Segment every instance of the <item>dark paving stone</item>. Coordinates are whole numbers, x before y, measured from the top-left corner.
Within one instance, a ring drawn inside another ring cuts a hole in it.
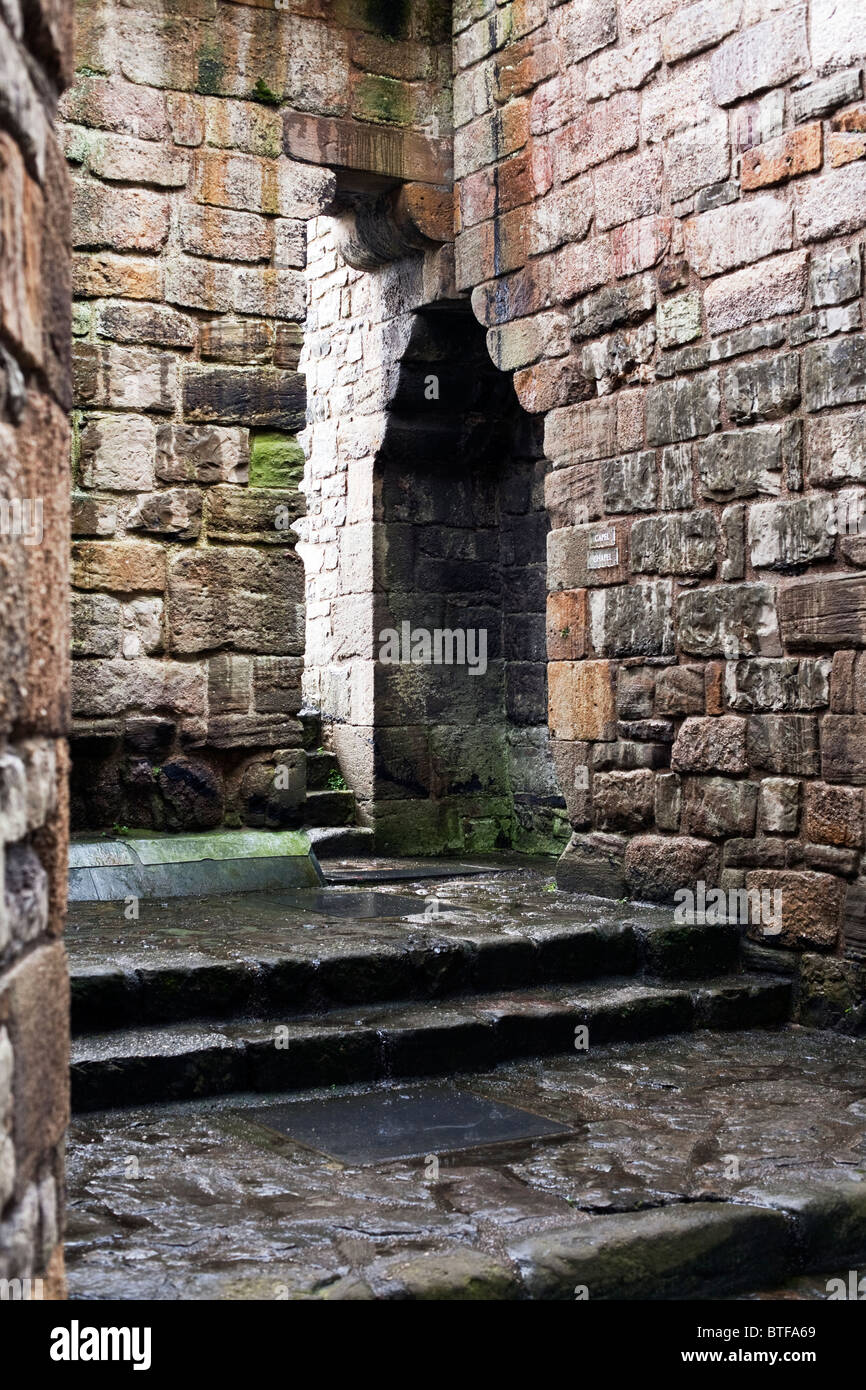
[[[428,1085],[313,1101],[297,1101],[246,1112],[245,1118],[278,1131],[291,1139],[347,1163],[364,1165],[387,1160],[461,1151],[480,1146],[568,1133],[566,1125],[445,1085]]]

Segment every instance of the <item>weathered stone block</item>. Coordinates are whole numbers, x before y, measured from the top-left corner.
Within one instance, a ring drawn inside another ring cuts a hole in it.
[[[672,584],[668,579],[594,591],[590,594],[590,628],[593,647],[597,655],[611,657],[672,655],[674,650],[672,610]]]
[[[715,586],[681,594],[678,599],[678,634],[682,650],[692,655],[729,657],[756,655],[779,655],[781,651],[774,590],[770,585],[756,583]]]
[[[721,501],[737,497],[748,497],[760,492],[778,493],[781,489],[782,441],[781,426],[771,425],[748,430],[725,431],[700,442],[697,451],[698,468],[702,495]]]
[[[751,716],[748,720],[746,745],[748,762],[751,766],[782,775],[817,776],[819,763],[818,721],[814,716],[795,714],[764,714]]]
[[[186,369],[183,380],[183,409],[189,421],[210,421],[283,430],[295,434],[304,426],[305,408],[305,390],[303,377],[294,373],[265,368],[207,368],[191,367]]]
[[[765,940],[781,947],[831,949],[835,946],[839,934],[845,889],[844,882],[830,875],[805,871],[801,872],[760,869],[746,873],[746,890],[781,894],[781,931],[777,924],[757,923],[750,927],[749,934],[754,940]]]
[[[819,68],[835,67],[858,62],[866,52],[866,18],[858,5],[849,3],[840,4],[832,0],[815,0],[810,13],[810,43],[813,62]]]
[[[200,652],[223,647],[269,654],[298,654],[303,648],[303,569],[294,552],[264,553],[240,546],[212,547],[179,555],[171,562],[168,584],[168,617],[172,651],[180,653]]]
[[[713,89],[717,101],[724,107],[756,92],[778,86],[807,68],[809,63],[805,5],[798,5],[728,38],[714,53],[711,66]]]
[[[665,300],[658,304],[656,311],[656,325],[659,346],[664,349],[687,343],[702,335],[701,295],[696,290]]]
[[[642,829],[652,824],[654,807],[654,774],[647,769],[628,772],[596,772],[593,778],[593,822],[599,829],[633,831]]]
[[[813,256],[810,278],[812,301],[815,306],[821,306],[841,304],[859,296],[862,276],[860,247],[855,246],[834,247],[821,255]]]
[[[253,657],[231,653],[222,653],[208,660],[207,674],[208,707],[211,714],[223,714],[231,712],[248,713],[251,703]]]
[[[704,297],[710,334],[727,333],[759,320],[802,311],[805,302],[808,274],[808,252],[795,252],[788,255],[780,256],[722,277],[708,286]]]
[[[565,800],[568,817],[573,826],[580,827],[588,824],[590,807],[590,781],[588,768],[589,744],[553,739],[550,744],[559,788]]]
[[[618,899],[625,895],[626,885],[623,863],[626,841],[624,837],[611,834],[574,834],[555,867],[558,888],[568,891],[587,893]]]
[[[551,411],[545,419],[544,450],[556,469],[610,456],[617,452],[616,415],[616,400],[612,397],[602,397]]]
[[[681,822],[682,832],[705,838],[718,839],[736,835],[749,836],[754,830],[759,785],[753,782],[717,777],[685,778]]]
[[[647,392],[647,442],[651,445],[666,445],[710,434],[720,425],[720,397],[718,373],[713,372],[690,379],[682,379],[654,386]]]
[[[599,168],[595,174],[596,224],[598,230],[603,231],[659,213],[662,205],[662,195],[665,173],[661,151],[648,149],[630,159]],[[589,107],[588,118],[591,122],[598,107]]]
[[[605,511],[609,513],[642,511],[652,511],[657,504],[657,482],[654,451],[648,450],[603,460],[600,465],[602,496]]]
[[[121,593],[144,592],[161,592],[165,586],[166,553],[159,544],[136,540],[132,541],[81,541],[72,545],[73,582],[76,588],[84,590],[108,590]]]
[[[776,418],[794,409],[800,400],[800,365],[798,355],[792,353],[777,355],[771,358],[741,364],[731,368],[725,373],[724,390],[726,406],[732,418],[738,423],[749,423],[755,420]]]
[[[846,715],[830,713],[823,720],[821,730],[821,775],[825,782],[846,783],[856,786],[866,786],[866,718],[862,715]]]
[[[681,780],[676,773],[658,773],[655,780],[655,821],[659,829],[665,830],[678,831],[680,827],[682,797]]]
[[[270,657],[254,657],[253,666],[253,687],[254,703],[256,711],[297,714],[302,705],[301,682],[303,662],[299,656],[289,657],[282,656]]]
[[[653,573],[664,575],[707,575],[715,572],[718,543],[718,528],[713,512],[697,510],[683,516],[662,517],[639,519],[634,522],[630,536],[631,567],[634,572]]]
[[[673,836],[637,835],[630,840],[626,849],[624,862],[626,883],[629,895],[641,900],[671,902],[677,889],[688,887],[693,889],[698,881],[712,887],[717,882],[720,869],[719,849],[711,842],[683,835]]]
[[[781,590],[778,597],[779,617],[783,639],[787,647],[797,650],[816,646],[838,648],[866,646],[866,579],[830,576],[817,580],[791,584]]]
[[[612,674],[609,662],[605,661],[552,662],[548,669],[549,703],[549,724],[554,737],[568,741],[601,740],[614,739],[616,718]]]
[[[125,413],[120,415],[94,415],[86,417],[80,430],[79,441],[81,477],[84,486],[90,488],[104,488],[114,491],[135,492],[149,490],[153,487],[156,426],[147,416]]]
[[[226,318],[219,318],[200,324],[200,345],[201,357],[205,360],[214,360],[237,365],[257,365],[269,363],[274,356],[275,335],[273,322],[254,319],[235,320]],[[297,355],[294,362],[281,364],[297,367]]]
[[[762,832],[786,834],[796,834],[799,816],[800,782],[795,779],[785,778],[766,778],[761,782],[758,803],[758,829]]]
[[[75,656],[100,656],[109,657],[117,655],[120,645],[121,606],[118,600],[106,594],[72,594],[72,649]]]
[[[270,223],[258,214],[187,204],[180,211],[180,247],[192,255],[212,257],[221,260],[256,262],[269,259],[274,244]]]
[[[201,533],[202,519],[202,495],[197,489],[168,489],[142,496],[128,523],[129,530],[146,530],[179,540],[195,539]]]
[[[176,360],[171,354],[154,352],[146,348],[119,347],[77,342],[73,346],[73,380],[76,404],[84,408],[105,408],[172,413],[175,407],[177,372]]]
[[[111,190],[109,196],[104,186],[94,180],[74,180],[72,184],[72,237],[75,248],[108,248],[119,251],[160,251],[167,241],[170,222],[170,204],[168,198],[151,190],[124,187]]]
[[[577,589],[551,593],[547,597],[547,657],[549,661],[572,661],[582,659],[587,653],[588,619],[586,589]]]
[[[671,757],[672,769],[683,772],[705,772],[712,771],[738,773],[746,771],[748,764],[746,756],[746,720],[735,716],[690,717],[685,720],[673,745]]]
[[[825,844],[861,848],[863,843],[863,792],[852,788],[815,782],[804,784],[804,835],[810,840]]]
[[[775,184],[819,168],[822,160],[822,128],[820,123],[813,123],[785,133],[770,141],[752,148],[744,153],[741,164],[741,185],[744,190],[750,190]]]
[[[807,347],[804,355],[803,398],[806,409],[812,411],[826,407],[866,401],[866,335],[854,335],[826,342],[814,343]]]
[[[661,451],[660,460],[661,489],[660,494],[661,509],[666,510],[689,507],[693,504],[694,498],[692,476],[692,451],[690,445],[669,446]]]
[[[627,535],[625,523],[612,522],[601,526],[595,525],[562,528],[549,532],[547,540],[547,582],[550,589],[576,589],[623,582],[627,577]]]
[[[621,720],[648,720],[653,712],[653,699],[655,679],[652,670],[639,667],[633,668],[621,667],[617,679],[617,712]]]
[[[866,224],[866,205],[863,200],[866,193],[866,165],[855,163],[805,182],[795,190],[797,231],[801,241],[810,242],[856,231]]]
[[[685,223],[684,232],[686,256],[693,270],[703,277],[713,276],[762,259],[778,252],[790,250],[793,244],[792,211],[784,202],[770,195],[764,195],[746,202],[738,202],[705,212]]]
[[[727,664],[725,678],[727,701],[731,708],[744,712],[775,712],[808,710],[826,707],[829,699],[830,659],[781,659],[754,658]]]
[[[243,489],[226,485],[218,485],[208,491],[205,504],[208,537],[212,540],[246,540],[249,544],[254,538],[259,544],[286,545],[294,538],[293,524],[304,512],[304,497],[296,491],[263,488]]]
[[[828,558],[833,553],[836,530],[835,512],[832,499],[822,496],[809,496],[751,506],[748,520],[748,539],[752,566],[785,569]]]
[[[155,300],[161,296],[163,277],[161,261],[149,257],[123,256],[105,252],[73,255],[72,288],[76,298],[91,298],[105,296],[119,296],[137,300]]]
[[[656,676],[655,697],[655,710],[658,715],[698,715],[704,713],[705,704],[704,681],[704,667],[696,665],[675,665],[661,669]]]
[[[167,424],[159,427],[156,436],[156,475],[162,482],[193,482],[205,484],[218,482],[245,483],[249,467],[249,442],[247,429],[227,428],[213,425],[197,426]]]

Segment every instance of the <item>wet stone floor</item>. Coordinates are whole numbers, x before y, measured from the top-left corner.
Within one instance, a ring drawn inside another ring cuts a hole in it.
[[[750,1202],[766,1183],[866,1181],[866,1041],[791,1027],[779,1031],[703,1032],[502,1066],[489,1073],[459,1077],[460,1089],[565,1125],[569,1133],[387,1163],[344,1163],[257,1124],[256,1109],[292,1099],[275,1095],[243,1095],[78,1116],[69,1135],[68,1291],[73,1299],[277,1299],[410,1297],[418,1265],[436,1255],[509,1261],[509,1251],[522,1240],[599,1215],[696,1200]],[[824,1276],[798,1279],[775,1297],[824,1298]],[[302,1097],[353,1094],[334,1088]]]

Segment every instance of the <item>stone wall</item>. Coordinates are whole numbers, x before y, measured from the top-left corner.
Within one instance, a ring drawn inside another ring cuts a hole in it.
[[[229,824],[292,824],[302,816],[305,782],[299,713],[304,639],[303,572],[294,544],[303,456],[295,438],[304,421],[305,385],[297,370],[305,305],[306,221],[334,202],[336,180],[327,163],[370,166],[363,147],[373,145],[378,165],[404,156],[390,129],[437,130],[443,77],[431,39],[441,20],[434,5],[330,5],[311,0],[264,6],[256,3],[84,0],[77,7],[76,81],[62,103],[64,149],[72,169],[74,276],[73,819],[81,826],[150,826],[171,830]],[[290,159],[283,154],[285,111],[292,114]],[[408,153],[423,165],[428,147],[423,141]]]
[[[562,882],[659,899],[688,883],[781,887],[785,923],[773,946],[855,954],[866,948],[861,880],[864,763],[863,618],[866,344],[862,329],[862,230],[866,222],[866,105],[863,100],[866,12],[857,0],[698,0],[550,0],[459,0],[455,7],[455,172],[458,188],[457,285],[469,291],[495,363],[511,372],[524,408],[544,415],[551,531],[548,548],[550,725],[575,836],[562,863]]]
[[[61,933],[65,896],[66,855],[65,736],[68,720],[68,552],[69,262],[65,165],[53,139],[52,118],[71,65],[71,9],[64,3],[6,0],[0,5],[0,510],[0,1038],[0,1279],[13,1281],[4,1297],[62,1297],[61,1209],[63,1186],[63,1137],[67,1115],[68,987]]]
[[[338,254],[337,227],[323,217],[310,240],[310,302],[302,364],[310,391],[311,423],[303,441],[310,457],[304,483],[309,511],[301,524],[308,602],[305,690],[310,703],[321,710],[327,734],[357,799],[361,821],[374,828],[379,850],[408,853],[474,852],[510,847],[556,853],[567,837],[567,821],[549,750],[544,632],[546,510],[539,422],[519,407],[510,378],[495,371],[466,298],[455,294],[452,247],[400,259],[373,272],[351,268]],[[385,661],[387,634],[404,632],[484,634],[485,666]]]

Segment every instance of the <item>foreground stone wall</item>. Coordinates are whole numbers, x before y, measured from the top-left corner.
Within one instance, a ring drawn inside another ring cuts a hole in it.
[[[67,1117],[68,987],[61,933],[65,900],[66,853],[65,736],[68,722],[68,482],[69,322],[68,186],[51,126],[58,96],[69,77],[71,62],[71,11],[68,5],[8,0],[0,8],[0,519],[0,1279],[10,1280],[7,1297],[62,1297],[61,1207],[63,1187],[63,1136]]]
[[[458,188],[457,285],[470,291],[494,361],[513,375],[522,405],[545,416],[545,451],[553,467],[547,479],[550,724],[575,836],[562,863],[562,882],[659,899],[693,882],[783,889],[785,924],[769,945],[856,955],[865,947],[860,866],[866,774],[862,679],[863,617],[866,343],[862,330],[862,229],[866,223],[866,105],[863,100],[866,12],[856,0],[726,0],[686,5],[673,0],[533,0],[496,7],[491,0],[459,0],[455,7],[455,172]]]

